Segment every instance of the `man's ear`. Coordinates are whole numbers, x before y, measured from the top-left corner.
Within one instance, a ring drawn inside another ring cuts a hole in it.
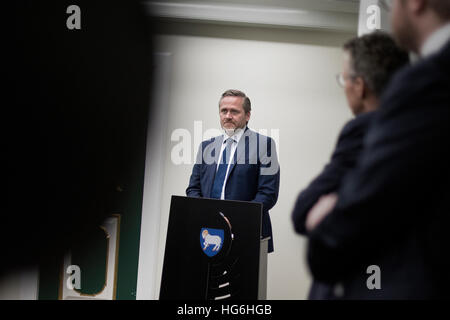
[[[250,111],[246,113],[246,121],[248,122],[250,118],[251,114],[251,111]]]
[[[355,92],[358,98],[363,99],[367,94],[366,89],[367,91],[367,87],[364,81],[361,77],[356,77],[353,82],[354,86]]]

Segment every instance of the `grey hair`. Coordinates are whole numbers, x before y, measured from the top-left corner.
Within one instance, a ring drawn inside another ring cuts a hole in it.
[[[387,33],[381,31],[377,31],[372,33],[350,39],[343,45],[343,49],[350,53],[351,59],[351,67],[355,76],[363,78],[371,91],[378,97],[380,97],[391,77],[397,70],[408,63],[409,59],[408,53],[397,46],[393,38]]]

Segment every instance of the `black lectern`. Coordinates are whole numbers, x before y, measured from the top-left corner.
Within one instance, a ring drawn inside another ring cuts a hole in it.
[[[262,204],[248,202],[172,196],[160,292],[160,299],[178,299],[211,300],[234,299],[266,299],[267,263],[267,239],[261,240],[261,226]]]

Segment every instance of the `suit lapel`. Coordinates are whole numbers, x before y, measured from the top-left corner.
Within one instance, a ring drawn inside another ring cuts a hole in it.
[[[209,145],[210,149],[206,152],[212,153],[212,150],[215,150],[215,154],[214,157],[215,161],[211,164],[207,164],[206,174],[209,178],[208,187],[206,194],[210,197],[211,192],[215,177],[217,165],[218,162],[220,157],[220,153],[221,147],[223,141],[223,137],[222,135],[214,138],[214,142]]]

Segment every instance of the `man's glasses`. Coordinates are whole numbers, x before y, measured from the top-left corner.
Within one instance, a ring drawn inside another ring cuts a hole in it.
[[[345,83],[346,81],[344,76],[342,72],[337,74],[336,75],[336,80],[338,84],[341,88],[344,88],[345,87]]]
[[[346,82],[349,79],[353,79],[353,80],[361,76],[359,76],[356,74],[348,74],[345,77],[343,72],[339,72],[341,73],[336,74],[336,80],[338,84],[341,88],[345,88]]]

